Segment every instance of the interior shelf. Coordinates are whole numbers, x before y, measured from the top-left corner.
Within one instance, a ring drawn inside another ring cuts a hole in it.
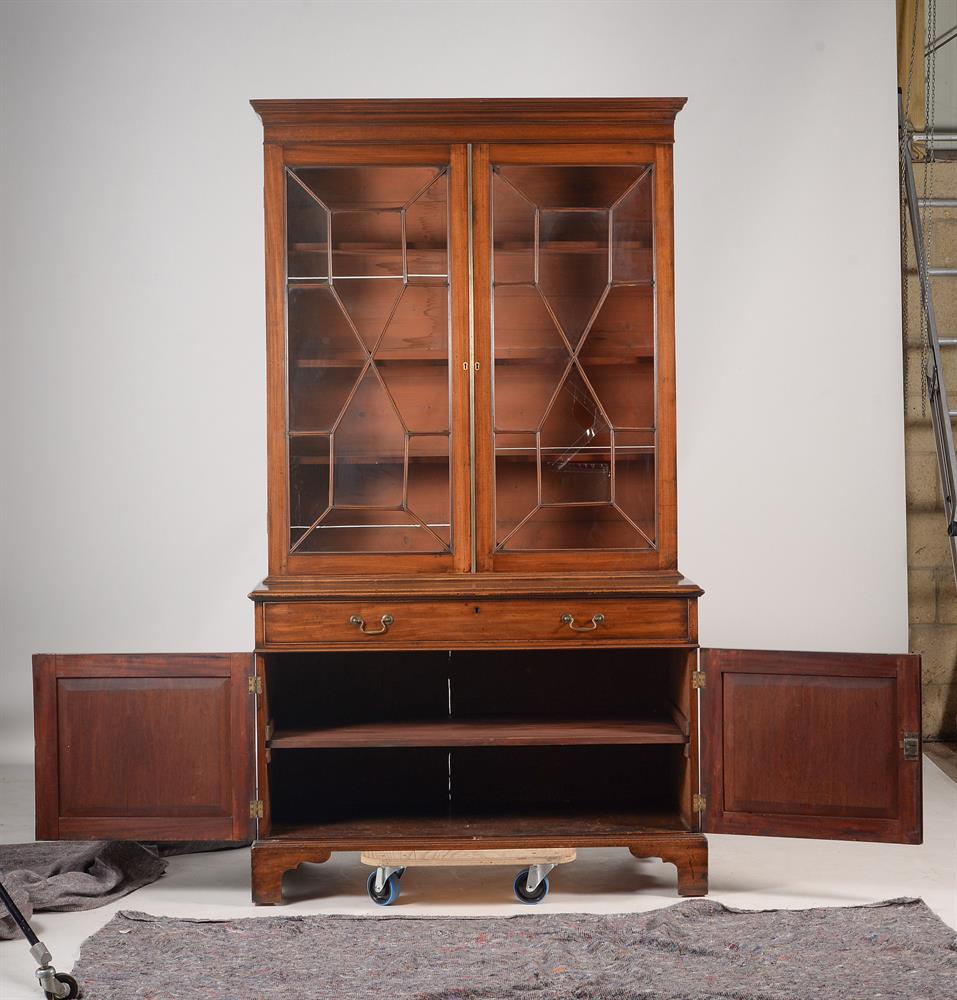
[[[644,832],[688,829],[677,811],[623,810],[617,809],[547,810],[456,813],[452,811],[406,815],[392,811],[376,815],[357,812],[349,816],[316,823],[273,823],[270,836],[284,839],[355,840],[363,848],[380,842],[427,839],[431,841],[449,840],[506,841],[512,845],[525,836],[541,847],[567,836],[581,840],[626,837]]]
[[[609,448],[569,449],[543,449],[543,462],[564,456],[565,464],[574,467],[608,460]],[[337,465],[403,465],[404,454],[396,452],[390,453],[380,449],[376,452],[343,454],[337,454],[335,460]],[[615,449],[615,460],[618,464],[638,461],[645,462],[655,451],[654,446],[620,446]],[[420,445],[420,450],[415,454],[409,456],[410,463],[417,465],[444,463],[449,461],[448,447],[425,451]],[[514,451],[496,452],[497,463],[536,463],[535,449],[529,448],[519,452]],[[328,455],[296,455],[294,460],[302,466],[329,466]],[[301,436],[290,433],[290,437]],[[568,451],[575,451],[571,456]]]
[[[378,350],[373,357],[376,364],[407,363],[438,365],[448,365],[449,359],[448,354],[438,350],[430,351],[418,351],[401,348],[389,350]],[[319,358],[304,358],[294,361],[297,368],[360,368],[365,364],[366,358],[353,356],[337,357],[332,354]]]
[[[550,240],[539,246],[539,255],[560,254],[594,254],[607,255],[609,251],[608,239],[597,241]],[[402,249],[392,244],[343,242],[333,246],[333,254],[366,256],[370,255],[402,257]],[[535,252],[532,243],[516,243],[497,243],[494,248],[495,256],[514,255],[526,256]],[[289,244],[289,252],[328,255],[328,244],[319,242],[297,242]],[[645,241],[620,241],[615,241],[614,252],[619,253],[641,251],[652,252],[652,243]],[[442,245],[408,242],[407,253],[446,253],[446,247]]]
[[[688,738],[671,719],[567,719],[539,718],[455,718],[415,721],[380,721],[315,729],[283,730],[275,733],[268,745],[272,748],[341,748],[555,746],[672,744],[686,743]]]
[[[402,257],[402,248],[392,244],[355,243],[340,243],[333,246],[333,254],[369,256],[368,255]],[[290,244],[289,253],[313,253],[323,255],[328,253],[328,243],[299,242]],[[439,244],[423,244],[411,242],[407,244],[407,253],[423,253],[446,254],[446,246]]]
[[[644,346],[610,348],[602,346],[602,350],[592,353],[586,348],[578,360],[586,367],[597,365],[616,365],[637,361],[652,361],[655,356],[654,346]],[[450,361],[448,355],[439,351],[427,351],[399,348],[377,350],[374,356],[375,364],[414,364],[447,365]],[[556,361],[556,351],[545,351],[506,349],[497,349],[493,360],[498,364],[547,363]],[[297,359],[294,363],[297,368],[361,368],[365,363],[365,357],[328,355],[323,357]],[[557,360],[564,363],[568,360],[566,356],[558,353]]]
[[[539,255],[556,254],[598,254],[607,255],[609,251],[608,239],[579,241],[567,240],[547,240],[544,245],[539,246]],[[509,255],[530,255],[534,249],[532,243],[496,243],[493,248],[495,256],[499,257]],[[616,240],[614,246],[615,253],[642,251],[651,252],[653,248],[651,242]]]

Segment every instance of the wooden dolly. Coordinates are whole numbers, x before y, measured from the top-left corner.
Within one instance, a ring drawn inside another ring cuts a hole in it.
[[[522,903],[536,904],[546,897],[549,888],[548,875],[555,866],[576,860],[577,851],[573,848],[546,849],[450,850],[373,851],[361,853],[362,864],[374,866],[376,870],[369,875],[367,885],[370,898],[379,905],[388,906],[398,898],[400,890],[399,882],[406,869],[410,867],[493,865],[524,865],[514,880],[513,887],[516,898]]]

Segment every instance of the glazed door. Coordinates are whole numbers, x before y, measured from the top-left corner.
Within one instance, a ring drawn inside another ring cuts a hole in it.
[[[613,570],[673,568],[676,561],[672,269],[671,147],[663,145],[492,145],[473,147],[475,404],[476,490],[476,560],[478,570]]]
[[[913,655],[834,654],[715,649],[701,651],[700,660],[706,683],[701,692],[702,791],[706,799],[700,828],[707,832],[909,843],[921,843],[920,657]]]
[[[256,699],[249,682],[254,668],[251,654],[204,654],[200,655],[36,655],[33,660],[36,756],[36,835],[38,839],[228,840],[245,842],[255,835],[255,821],[251,817],[254,782],[253,716]]]
[[[272,573],[443,572],[470,567],[468,372],[468,211],[467,164],[464,146],[266,147],[267,280],[269,359],[270,564]]]

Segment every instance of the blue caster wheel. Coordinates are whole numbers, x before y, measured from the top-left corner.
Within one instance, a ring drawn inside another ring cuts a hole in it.
[[[516,897],[520,902],[530,905],[534,905],[542,901],[548,893],[549,889],[548,879],[546,878],[530,893],[527,888],[527,882],[529,871],[527,868],[519,872],[515,879],[513,888]]]
[[[377,892],[375,887],[376,873],[374,870],[368,878],[367,887],[369,896],[377,905],[384,906],[390,905],[399,897],[400,893],[399,874],[393,874],[388,878],[383,886],[381,892]]]

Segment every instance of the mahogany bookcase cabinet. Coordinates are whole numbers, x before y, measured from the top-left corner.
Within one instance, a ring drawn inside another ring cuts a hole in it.
[[[38,837],[251,838],[253,899],[280,903],[284,871],[342,850],[619,846],[676,864],[680,894],[707,892],[707,831],[908,842],[920,841],[919,661],[913,656],[697,650],[697,587],[677,571],[672,164],[674,120],[683,99],[616,100],[255,101],[264,125],[268,408],[269,575],[255,591],[256,655],[36,658]]]

